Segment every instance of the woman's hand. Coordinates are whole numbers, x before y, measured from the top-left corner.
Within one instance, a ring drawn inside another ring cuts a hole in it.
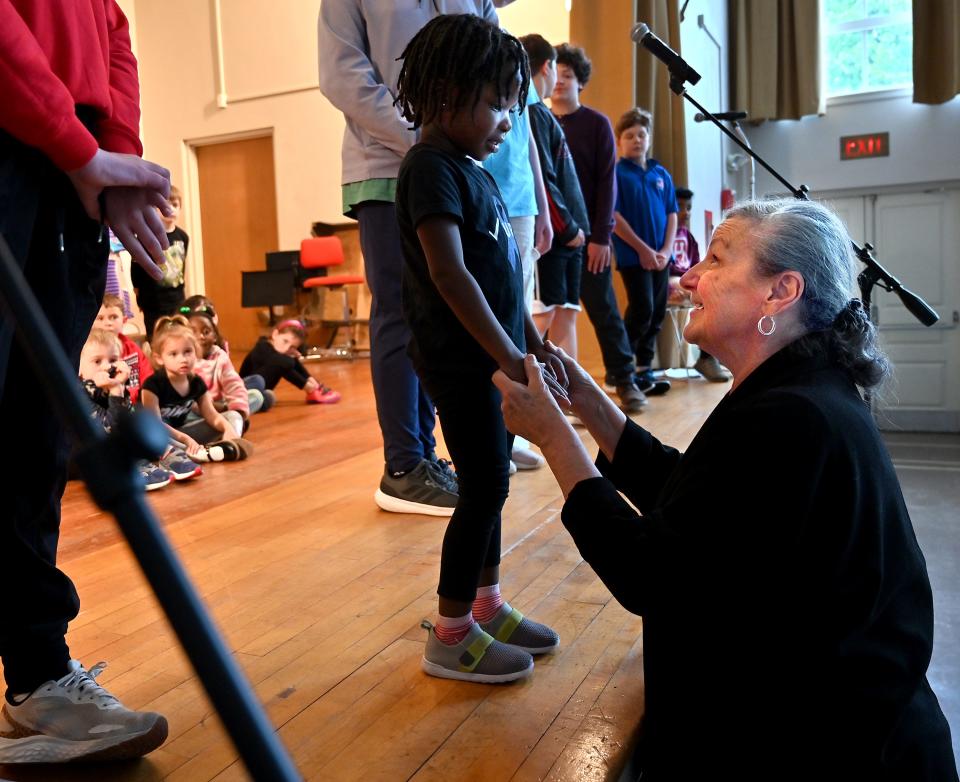
[[[199,443],[188,435],[184,434],[182,436],[181,442],[184,446],[188,456],[195,456],[200,453],[201,447]]]
[[[493,382],[502,394],[502,402],[501,407],[508,430],[539,445],[548,440],[552,432],[559,428],[569,427],[554,397],[554,393],[549,389],[540,363],[534,354],[529,354],[524,359],[522,364],[525,374],[524,380],[519,382],[511,378],[501,369],[494,373]]]
[[[606,397],[605,393],[600,389],[589,374],[571,357],[560,348],[547,339],[544,345],[545,350],[555,362],[559,363],[563,369],[566,380],[566,390],[571,406],[575,411],[579,407],[583,407],[587,400],[598,395]]]

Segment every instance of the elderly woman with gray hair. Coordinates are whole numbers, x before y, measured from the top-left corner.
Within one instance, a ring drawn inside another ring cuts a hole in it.
[[[601,448],[595,465],[530,362],[527,386],[496,373],[508,429],[539,444],[565,495],[562,519],[584,557],[624,607],[644,618],[645,711],[638,760],[645,780],[732,779],[958,780],[948,725],[925,676],[932,649],[932,596],[926,568],[891,462],[859,390],[879,384],[889,369],[867,314],[850,294],[855,276],[850,241],[840,221],[824,206],[795,200],[747,203],[732,210],[715,232],[705,258],[680,279],[696,305],[683,336],[717,357],[735,375],[732,386],[684,453],[667,446],[629,419],[576,363],[557,349],[570,378],[569,403]]]

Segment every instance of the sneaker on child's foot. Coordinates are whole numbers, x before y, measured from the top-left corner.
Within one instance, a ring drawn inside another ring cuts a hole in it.
[[[247,458],[254,452],[252,443],[241,438],[232,440],[223,440],[207,445],[201,446],[200,451],[193,458],[201,462],[239,461]]]
[[[623,410],[628,413],[637,413],[642,412],[644,407],[649,404],[645,395],[639,388],[636,383],[631,382],[627,384],[623,384],[616,386],[616,393],[620,400],[620,405]]]
[[[165,741],[168,731],[166,719],[158,713],[131,711],[94,680],[107,665],[99,663],[88,671],[77,661],[71,660],[69,673],[57,681],[49,681],[15,704],[5,701],[0,718],[0,763],[60,763],[79,760],[88,761],[120,760],[140,757],[154,750]]]
[[[518,470],[533,470],[541,468],[545,463],[544,457],[531,449],[522,445],[517,447],[516,443],[512,449],[511,459]]]
[[[186,455],[184,451],[178,448],[172,448],[159,462],[160,466],[170,472],[174,481],[187,480],[202,474],[202,468],[195,462]]]
[[[139,461],[137,467],[146,492],[162,488],[168,485],[173,479],[172,473],[162,467],[157,463],[153,463],[145,461]]]
[[[547,626],[528,619],[520,612],[504,602],[496,615],[490,621],[479,623],[482,629],[499,641],[519,648],[531,654],[541,654],[553,652],[559,647],[560,639],[558,634]]]
[[[430,622],[425,622],[421,625],[429,631],[422,662],[423,669],[427,674],[437,677],[484,683],[504,683],[528,677],[533,671],[534,662],[531,656],[520,648],[499,642],[482,630],[479,624],[474,623],[466,635],[458,644],[446,645],[438,639]]]
[[[656,396],[665,394],[671,389],[671,382],[665,378],[657,378],[652,370],[649,369],[637,374],[637,384],[640,390],[647,396]]]
[[[306,395],[306,402],[309,404],[332,404],[340,401],[341,397],[340,393],[333,390],[322,384],[318,388]]]
[[[726,382],[732,380],[732,375],[728,369],[721,364],[714,356],[702,354],[694,364],[694,369],[702,375],[707,380],[713,382]]]
[[[415,468],[399,476],[393,476],[385,470],[378,489],[375,493],[375,501],[380,508],[390,512],[419,514],[437,516],[451,516],[458,502],[458,493],[452,489],[447,479],[437,474],[437,469],[430,460],[423,459]]]

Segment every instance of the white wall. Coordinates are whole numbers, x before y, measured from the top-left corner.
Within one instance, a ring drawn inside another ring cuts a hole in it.
[[[725,111],[734,108],[729,105],[727,0],[689,0],[680,28],[682,57],[701,75],[700,83],[689,88],[690,95],[709,111]],[[678,186],[686,184],[694,193],[691,229],[700,244],[701,252],[705,249],[704,210],[712,210],[715,224],[720,222],[720,192],[724,185],[724,138],[720,130],[710,123],[695,123],[693,117],[698,111],[684,98],[688,169],[688,182],[674,182]],[[699,16],[703,16],[703,28],[699,24]],[[710,35],[721,45],[719,50]]]
[[[953,182],[960,181],[960,97],[939,106],[913,105],[911,95],[906,95],[828,105],[826,115],[807,117],[800,120],[767,122],[757,128],[745,127],[756,150],[793,185],[806,184],[813,193],[829,191],[866,191],[891,186]],[[840,136],[884,131],[890,132],[890,157],[840,161]],[[758,166],[757,177],[757,195],[785,192],[783,186]],[[745,180],[737,188],[739,197],[746,194]]]
[[[174,181],[190,197],[188,143],[262,129],[273,130],[279,241],[281,248],[297,247],[314,220],[342,222],[340,185],[340,148],[344,124],[341,113],[325,100],[316,86],[316,30],[319,0],[287,0],[273,5],[262,0],[223,0],[221,31],[227,107],[218,107],[218,32],[212,0],[120,0],[135,28],[135,47],[140,59],[142,131],[146,157],[170,168]],[[538,30],[550,40],[566,40],[569,35],[569,17],[562,0],[519,0],[499,13],[504,25],[517,36]],[[191,231],[191,205],[187,203],[184,214],[186,231]]]

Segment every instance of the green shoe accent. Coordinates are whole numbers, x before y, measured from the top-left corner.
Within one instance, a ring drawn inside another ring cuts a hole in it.
[[[494,642],[494,638],[485,632],[476,637],[459,657],[460,669],[465,672],[472,672],[477,666],[486,652],[487,648]]]
[[[508,643],[510,637],[514,631],[520,624],[524,618],[523,614],[518,609],[511,609],[510,614],[503,620],[503,624],[499,627],[494,637],[501,642]]]

